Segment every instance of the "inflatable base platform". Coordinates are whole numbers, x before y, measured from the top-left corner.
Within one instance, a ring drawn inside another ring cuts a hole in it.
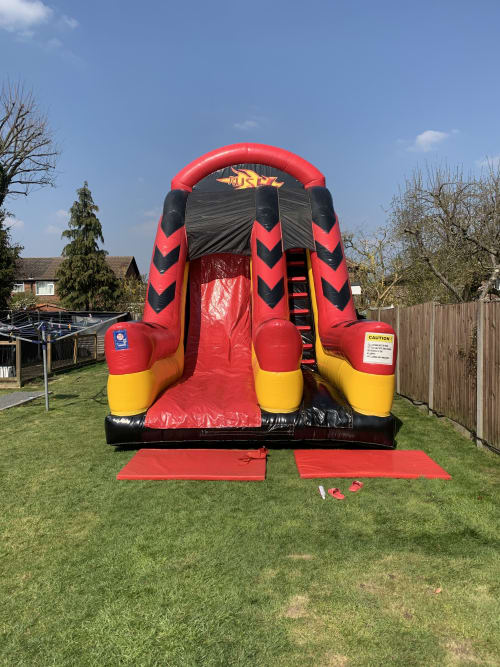
[[[376,446],[386,449],[394,448],[395,421],[392,415],[386,417],[368,416],[357,413],[334,397],[334,392],[317,373],[304,368],[304,391],[302,403],[299,410],[293,413],[271,413],[261,412],[261,425],[257,427],[237,428],[187,428],[165,429],[151,428],[146,425],[146,413],[132,416],[121,416],[107,415],[105,422],[106,437],[108,444],[117,445],[191,442],[195,443],[208,442],[234,441],[240,443],[258,443],[266,444],[288,441],[294,444],[298,442],[322,442],[366,445],[371,447]]]

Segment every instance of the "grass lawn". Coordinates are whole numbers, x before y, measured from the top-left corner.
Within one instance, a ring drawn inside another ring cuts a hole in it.
[[[117,482],[114,476],[133,454],[106,446],[104,436],[106,366],[102,364],[58,376],[50,382],[52,411],[45,415],[42,399],[0,413],[1,489],[0,665],[306,665],[500,665],[500,605],[498,456],[477,449],[449,426],[397,399],[394,412],[404,422],[398,436],[398,447],[423,449],[453,476],[453,480],[365,480],[365,488],[341,501],[320,499],[317,483],[348,489],[349,480],[299,480],[291,451],[271,451],[265,483],[205,482]]]

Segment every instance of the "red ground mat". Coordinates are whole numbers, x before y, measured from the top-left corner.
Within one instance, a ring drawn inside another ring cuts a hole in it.
[[[389,478],[414,478],[423,477],[430,478],[451,479],[450,475],[430,458],[426,453],[420,450],[404,450],[392,451],[370,450],[359,451],[349,450],[296,450],[294,454],[297,467],[301,478],[327,478],[331,477],[366,478],[382,477]]]
[[[259,427],[261,423],[261,414],[255,393],[251,359],[250,302],[250,278],[249,257],[229,254],[213,254],[191,262],[189,275],[190,287],[190,316],[183,377],[174,385],[166,389],[163,394],[147,412],[145,426],[151,428],[218,428]]]
[[[260,450],[180,449],[172,450],[150,449],[141,449],[123,468],[117,475],[117,480],[218,480],[241,481],[265,481],[266,469],[266,450]]]

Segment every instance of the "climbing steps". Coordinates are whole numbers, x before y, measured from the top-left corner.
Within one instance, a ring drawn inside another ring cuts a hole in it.
[[[302,249],[287,250],[286,257],[287,267],[290,321],[295,324],[301,336],[303,343],[303,356],[301,362],[302,367],[317,371],[314,343],[315,334],[314,329],[314,320],[307,276],[307,261],[306,250]]]

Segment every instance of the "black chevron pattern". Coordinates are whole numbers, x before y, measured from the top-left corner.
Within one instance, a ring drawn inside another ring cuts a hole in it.
[[[259,217],[256,221],[262,226],[269,232],[274,228],[279,221],[279,217],[275,215],[272,211],[266,210],[261,210],[259,213]]]
[[[331,269],[336,270],[342,261],[343,257],[342,247],[340,241],[336,247],[333,251],[329,251],[327,248],[317,241],[316,240],[315,245],[318,258],[327,264]]]
[[[160,294],[156,291],[152,285],[150,284],[148,291],[148,301],[150,305],[156,313],[160,312],[167,306],[171,303],[175,296],[176,282],[175,280]]]
[[[322,277],[321,279],[323,294],[335,307],[342,311],[350,301],[351,295],[348,281],[347,280],[339,291],[338,291],[327,281]]]
[[[316,224],[320,227],[327,233],[329,233],[336,223],[336,219],[334,214],[332,215],[326,212],[321,211],[313,221]]]
[[[256,244],[257,254],[266,264],[269,268],[273,268],[282,256],[282,244],[281,240],[270,250],[257,238]]]
[[[279,221],[278,189],[270,186],[263,186],[256,189],[255,195],[256,215],[256,220],[269,232],[274,228]]]
[[[184,225],[185,217],[185,212],[188,193],[182,190],[172,190],[167,195],[165,199],[163,213],[161,223],[161,227],[167,238]]]
[[[258,278],[258,294],[270,308],[274,308],[280,301],[284,295],[284,278],[282,277],[276,284],[273,288],[270,288],[260,276]]]
[[[176,247],[165,255],[164,256],[156,245],[155,250],[153,258],[153,264],[161,274],[165,273],[166,271],[178,261],[180,252],[180,245]]]
[[[172,211],[167,214],[163,213],[161,224],[162,229],[167,237],[171,235],[180,228],[184,225],[184,216],[177,211]]]
[[[313,187],[308,190],[310,200],[312,219],[312,221],[327,233],[329,233],[336,223],[336,218],[333,206],[331,195],[327,188],[323,187]]]

